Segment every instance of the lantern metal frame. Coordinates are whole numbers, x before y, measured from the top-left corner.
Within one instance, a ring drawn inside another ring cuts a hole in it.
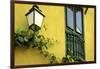
[[[37,24],[36,26],[35,19],[35,11],[38,12],[42,17],[43,15],[43,19],[41,25],[42,26],[43,21],[45,16],[39,8],[39,5],[38,7],[35,3],[35,5],[33,5],[31,9],[30,8],[29,12],[28,12],[24,15],[26,16],[29,27],[29,29],[32,29],[33,31],[37,31],[41,29],[41,27],[40,28]],[[29,24],[28,17],[27,17],[32,11],[33,13],[33,22],[30,26]]]

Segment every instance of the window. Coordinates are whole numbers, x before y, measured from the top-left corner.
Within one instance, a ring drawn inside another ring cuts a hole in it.
[[[65,30],[66,34],[66,46],[67,52],[66,50],[66,55],[69,55],[75,59],[75,61],[84,61],[85,60],[84,47],[84,40],[83,25],[83,17],[82,8],[80,7],[65,7],[66,13],[65,11],[66,15],[66,32]]]

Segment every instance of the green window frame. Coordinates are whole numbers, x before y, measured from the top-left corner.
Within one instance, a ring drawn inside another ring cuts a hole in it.
[[[74,61],[84,61],[85,59],[84,44],[84,33],[83,18],[83,9],[80,7],[74,7],[68,6],[70,7],[65,7],[65,13],[66,27],[65,25],[66,29],[65,31],[66,37],[66,57],[68,55],[72,57],[74,59],[76,60]],[[78,27],[79,29],[77,29]],[[78,30],[80,29],[80,31]]]

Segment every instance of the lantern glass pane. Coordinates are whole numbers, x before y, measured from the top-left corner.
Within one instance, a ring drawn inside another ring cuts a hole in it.
[[[35,10],[35,24],[40,27],[41,27],[43,19],[43,17],[40,13]]]
[[[28,22],[29,26],[33,24],[33,18],[34,14],[33,16],[33,11],[27,15]]]

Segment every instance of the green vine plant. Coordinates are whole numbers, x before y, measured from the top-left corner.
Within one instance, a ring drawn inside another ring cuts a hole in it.
[[[69,54],[73,54],[73,53],[68,47],[68,51],[66,52],[68,52],[66,56],[62,58],[62,63],[66,63],[75,62],[76,61],[76,57],[74,56],[69,55]]]
[[[73,56],[72,58],[70,55],[68,55],[62,58],[62,63],[65,63],[74,62]]]
[[[39,35],[39,32],[35,32],[31,31],[31,30],[27,32],[23,31],[18,31],[20,30],[16,31],[15,36],[14,34],[15,38],[15,45],[16,47],[27,48],[31,47],[32,48],[37,48],[40,52],[40,54],[42,54],[47,58],[49,59],[51,65],[52,64],[58,63],[57,58],[54,54],[48,52],[47,49],[51,46],[53,46],[55,41],[48,38],[46,38],[42,35]],[[57,40],[56,39],[56,41],[57,41]]]
[[[69,53],[64,57],[62,59],[62,63],[66,63],[75,62],[84,62],[84,60],[83,59],[76,56],[72,56],[68,54],[73,54],[73,53],[69,48],[67,52]]]
[[[74,60],[72,56],[68,55],[69,54],[74,53],[72,52],[71,51],[69,48],[67,52],[69,53],[64,57],[62,59],[62,63],[67,63],[75,61]]]
[[[58,60],[59,58],[54,55],[55,54],[50,53],[47,51],[49,47],[54,45],[55,42],[57,42],[57,40],[55,41],[45,37],[44,36],[39,34],[39,32],[34,32],[31,30],[27,32],[25,31],[21,31],[17,30],[14,36],[15,36],[15,45],[16,47],[27,48],[32,47],[30,48],[35,48],[41,52],[39,53],[44,55],[44,57],[46,57],[50,62],[50,64],[56,64],[60,62]],[[76,61],[76,57],[73,57],[69,55],[65,55],[67,56],[63,57],[61,62],[60,63],[67,63]],[[70,50],[67,52],[72,53]]]

